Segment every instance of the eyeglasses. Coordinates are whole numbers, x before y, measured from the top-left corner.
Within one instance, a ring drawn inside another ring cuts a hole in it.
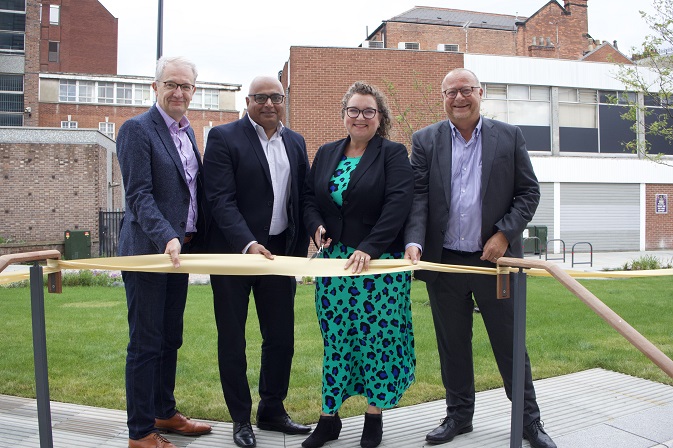
[[[163,82],[164,86],[169,90],[174,90],[178,88],[179,88],[185,93],[191,93],[195,87],[194,85],[187,83],[180,84],[170,81],[166,82]]]
[[[270,97],[272,104],[278,104],[282,103],[284,99],[284,95],[278,94],[273,94],[269,95],[265,94],[251,94],[247,96],[253,97],[255,102],[258,104],[265,104]]]
[[[345,109],[347,115],[351,118],[358,118],[361,113],[364,119],[373,119],[378,111],[372,108],[368,108],[361,110],[355,107],[349,107]]]
[[[447,98],[451,99],[455,99],[459,91],[461,95],[466,98],[472,95],[474,89],[478,89],[482,88],[478,86],[474,86],[472,87],[465,87],[457,90],[455,89],[448,89],[442,92]]]

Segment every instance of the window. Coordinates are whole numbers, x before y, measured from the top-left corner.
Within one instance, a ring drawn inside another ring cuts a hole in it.
[[[60,43],[58,42],[50,41],[48,45],[49,50],[48,51],[48,61],[51,62],[59,62],[59,49]]]
[[[25,14],[18,14],[10,12],[0,12],[0,31],[25,32],[25,26],[26,18]]]
[[[60,25],[60,5],[50,5],[50,25]]]
[[[4,32],[0,32],[0,50],[13,51],[21,52],[24,51],[24,35],[20,34]]]
[[[219,109],[219,94],[217,90],[211,89],[206,89],[203,91],[204,95],[204,108],[209,109]]]
[[[98,103],[114,103],[114,83],[110,82],[98,82]]]
[[[0,111],[9,112],[24,112],[24,99],[23,94],[9,93],[0,93]]]
[[[133,84],[123,83],[118,83],[116,86],[116,104],[132,104],[133,100],[132,98],[133,88]]]
[[[26,12],[26,0],[0,0],[0,9],[3,10],[15,11]]]
[[[597,128],[597,105],[598,99],[596,90],[565,88],[559,88],[559,125],[562,127],[585,128]]]
[[[99,131],[113,140],[115,139],[115,123],[105,122],[100,122],[99,125]]]
[[[550,110],[550,88],[545,86],[510,85],[498,84],[485,84],[484,89],[484,100],[482,104],[482,111],[485,116],[513,124],[527,126],[550,126],[551,117]]]
[[[0,75],[0,91],[23,92],[23,75]]]
[[[95,83],[92,81],[78,81],[78,102],[94,102]]]
[[[78,127],[78,122],[76,121],[61,121],[61,128],[64,129],[77,129]]]
[[[213,126],[204,126],[203,135],[203,146],[202,150],[205,154],[205,151],[207,143],[209,133]]]
[[[145,85],[135,84],[134,87],[134,98],[133,103],[137,105],[151,105],[152,103],[151,89],[149,85]]]
[[[59,91],[59,101],[64,102],[73,102],[77,101],[77,82],[74,80],[60,80]]]

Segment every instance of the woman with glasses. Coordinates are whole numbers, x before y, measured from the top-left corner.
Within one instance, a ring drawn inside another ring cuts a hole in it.
[[[323,145],[317,152],[306,184],[305,223],[323,257],[344,259],[344,273],[360,274],[368,270],[370,260],[382,258],[402,258],[404,250],[403,228],[411,207],[414,181],[405,146],[386,139],[392,124],[391,117],[384,95],[373,86],[356,81],[342,99],[341,115],[348,137]],[[355,395],[363,395],[368,403],[361,440],[362,448],[378,447],[382,439],[382,409],[394,407],[414,380],[415,358],[410,297],[411,273],[407,271],[393,274],[325,277],[316,279],[316,308],[324,344],[322,387],[322,411],[316,430],[301,444],[305,448],[315,448],[339,437],[341,423],[338,412],[344,400]]]

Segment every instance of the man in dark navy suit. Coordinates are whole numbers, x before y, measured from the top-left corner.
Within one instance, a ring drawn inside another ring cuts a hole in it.
[[[210,131],[204,158],[204,178],[205,192],[211,216],[207,241],[210,252],[260,255],[272,259],[274,255],[306,257],[309,237],[301,220],[303,213],[303,184],[309,168],[304,137],[283,126],[281,119],[284,111],[284,92],[281,83],[273,77],[257,77],[252,81],[246,101],[247,115],[235,122],[215,127]],[[245,330],[250,292],[253,292],[263,341],[259,385],[260,402],[257,409],[257,428],[293,434],[308,433],[311,427],[294,423],[287,414],[283,402],[287,395],[294,347],[294,300],[296,284],[294,277],[282,276],[232,276],[212,275],[211,281],[218,334],[218,359],[223,395],[234,423],[233,434],[234,442],[240,447],[254,447],[256,442],[250,421],[252,402],[247,374]]]
[[[205,233],[204,227],[205,219],[202,206],[202,163],[193,132],[185,115],[195,89],[197,71],[193,63],[181,57],[162,57],[157,63],[156,76],[153,85],[157,103],[148,111],[127,121],[120,129],[117,142],[117,154],[125,187],[126,209],[120,232],[118,255],[123,256],[167,253],[175,267],[180,267],[179,254],[193,251]],[[132,272],[125,270],[122,274],[126,291],[130,340],[127,349],[126,374],[126,388],[129,437],[129,448],[175,448],[160,432],[173,432],[184,435],[201,435],[212,431],[209,425],[188,419],[177,410],[174,394],[177,352],[182,343],[183,319],[188,287],[188,274]]]

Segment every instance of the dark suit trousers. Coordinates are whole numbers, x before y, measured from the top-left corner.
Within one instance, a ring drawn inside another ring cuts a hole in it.
[[[261,367],[259,377],[259,389],[260,401],[257,412],[257,419],[267,419],[285,414],[283,403],[288,391],[292,359],[294,351],[294,300],[296,285],[295,277],[281,276],[230,276],[212,275],[211,282],[214,299],[214,308],[218,334],[218,358],[221,383],[224,397],[233,421],[238,422],[248,422],[251,417],[252,401],[246,371],[247,371],[245,329],[247,317],[250,292],[253,293],[262,338],[261,357]],[[272,237],[265,247],[275,255],[285,255],[285,232],[279,236]]]
[[[471,420],[474,412],[475,393],[473,360],[472,355],[473,297],[479,307],[499,370],[502,377],[507,397],[511,400],[512,392],[513,346],[513,299],[496,299],[496,276],[476,274],[462,274],[440,273],[434,281],[427,284],[439,351],[443,384],[446,390],[447,415],[460,421]],[[540,417],[533,384],[529,358],[526,351],[525,357],[524,424],[528,424]],[[493,263],[480,260],[481,252],[473,253],[458,253],[444,249],[441,262],[445,264],[494,267]]]
[[[188,274],[171,274],[124,271],[122,275],[126,290],[130,341],[127,348],[126,373],[127,420],[130,439],[139,439],[154,431],[154,417],[165,419],[175,415],[175,399],[173,394],[175,385],[177,353],[182,344],[183,326],[183,317],[186,301],[188,285]]]

